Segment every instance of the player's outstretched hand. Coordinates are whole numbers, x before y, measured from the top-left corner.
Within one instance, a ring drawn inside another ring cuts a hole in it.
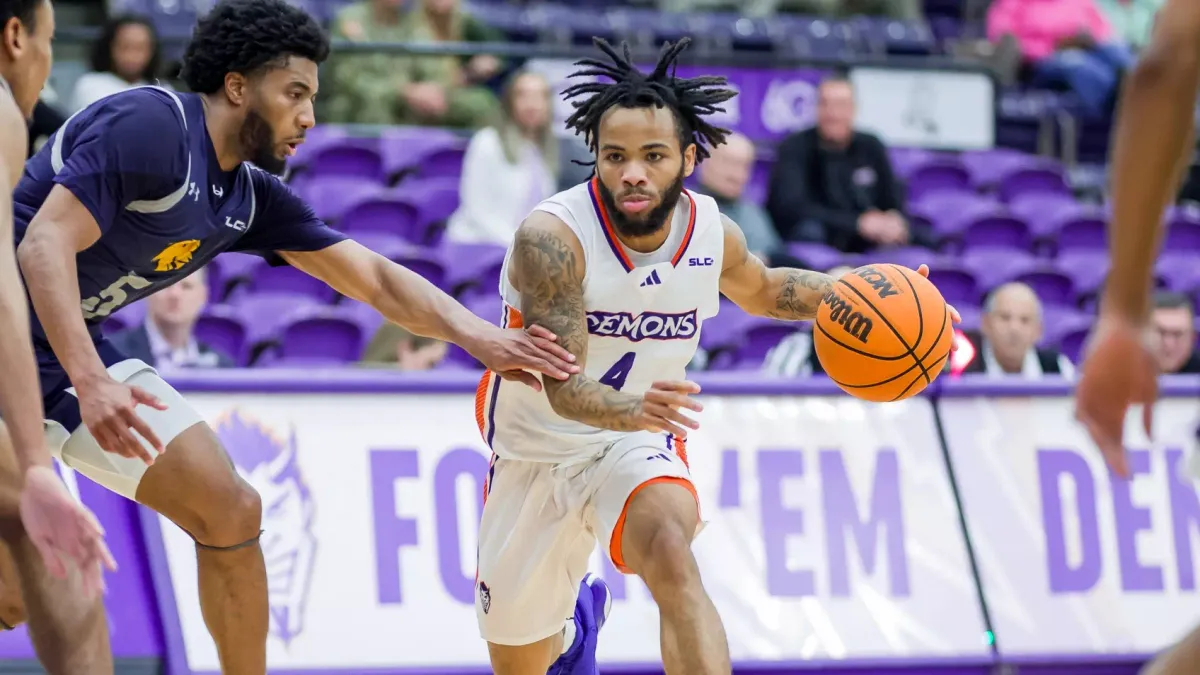
[[[79,571],[84,592],[88,600],[96,598],[104,591],[103,570],[116,571],[116,564],[104,540],[104,531],[92,512],[72,497],[51,467],[35,466],[26,471],[19,507],[22,524],[31,541],[39,552],[49,573],[56,578],[65,579],[71,566]]]
[[[1153,408],[1157,398],[1157,365],[1145,341],[1145,328],[1136,322],[1102,314],[1088,342],[1076,391],[1076,419],[1083,424],[1113,472],[1122,477],[1129,477],[1129,472],[1123,440],[1124,423],[1128,409],[1135,404],[1143,405],[1143,426],[1148,437],[1152,432]]]
[[[78,393],[82,420],[103,450],[125,457],[142,459],[147,465],[152,464],[156,455],[151,453],[140,440],[138,435],[149,444],[158,455],[164,452],[163,444],[145,422],[135,412],[137,405],[144,405],[160,410],[165,410],[166,406],[154,396],[138,387],[122,383],[107,377],[76,387]]]
[[[556,335],[543,327],[534,325],[524,329],[497,329],[482,340],[473,355],[489,369],[508,379],[523,382],[538,391],[542,390],[540,380],[528,371],[532,371],[564,381],[571,375],[580,372],[580,367],[575,364],[576,357],[558,344]]]
[[[681,438],[686,438],[689,429],[699,429],[699,423],[680,412],[681,409],[699,412],[703,409],[702,405],[690,397],[700,392],[700,385],[689,381],[660,381],[652,384],[651,388],[644,394],[639,411],[639,422],[644,430],[670,433]]]

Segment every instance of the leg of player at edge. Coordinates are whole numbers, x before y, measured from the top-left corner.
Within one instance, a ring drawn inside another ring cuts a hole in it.
[[[207,627],[215,642],[223,674],[228,675],[261,675],[266,673],[266,644],[269,625],[268,590],[264,558],[259,543],[261,520],[261,501],[256,491],[240,477],[209,426],[197,422],[168,444],[166,450],[145,473],[136,491],[136,501],[171,519],[196,541],[201,611]]]
[[[20,485],[18,469],[12,460],[14,456],[7,448],[10,441],[3,425],[0,421],[0,541],[0,619],[8,630],[27,620],[30,626],[29,634],[40,663],[50,675],[111,675],[114,671],[105,612],[101,601],[85,601],[77,578],[56,579],[47,572],[41,556],[24,532],[18,512]]]
[[[635,492],[613,534],[614,544],[619,537],[620,549],[613,552],[614,562],[637,574],[645,583],[658,606],[660,614],[661,648],[665,671],[670,675],[701,675],[731,673],[731,665],[726,635],[716,608],[703,587],[698,566],[690,546],[700,523],[696,499],[691,490],[677,482],[661,482],[648,485]]]
[[[611,592],[603,580],[589,572],[582,581],[573,617],[566,620],[563,631],[535,644],[517,647],[488,643],[495,675],[593,675],[597,674],[596,657],[598,635],[611,610]]]

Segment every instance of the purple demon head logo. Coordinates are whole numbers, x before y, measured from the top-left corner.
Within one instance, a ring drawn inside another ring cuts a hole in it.
[[[258,491],[262,502],[264,531],[261,542],[268,574],[270,617],[270,633],[288,644],[303,630],[304,613],[317,545],[313,535],[314,503],[297,461],[294,429],[286,440],[278,437],[262,424],[245,416],[236,409],[219,419],[214,426],[217,435],[229,453],[240,475]]]

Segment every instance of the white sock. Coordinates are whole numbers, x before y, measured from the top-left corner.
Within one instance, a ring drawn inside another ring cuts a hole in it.
[[[566,621],[563,633],[563,642],[562,653],[565,654],[574,644],[576,637],[576,624],[574,618],[571,618]]]

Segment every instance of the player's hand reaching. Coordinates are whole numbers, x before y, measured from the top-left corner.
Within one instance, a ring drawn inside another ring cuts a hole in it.
[[[557,335],[542,327],[535,325],[525,329],[504,329],[496,328],[479,341],[472,354],[489,369],[497,373],[505,379],[519,381],[540,392],[542,388],[541,381],[529,371],[535,372],[564,381],[571,375],[580,372],[580,367],[574,364],[576,357],[557,344]]]
[[[24,529],[41,555],[49,573],[56,578],[65,579],[71,566],[78,570],[86,598],[90,600],[101,594],[104,588],[103,570],[116,571],[116,564],[104,540],[104,531],[92,512],[72,497],[52,468],[45,466],[34,466],[27,471],[20,499],[20,515]]]
[[[139,458],[148,465],[153,463],[155,456],[164,452],[163,444],[145,421],[138,416],[135,409],[139,405],[144,405],[160,410],[165,410],[166,406],[154,396],[138,387],[118,382],[110,377],[105,376],[76,386],[78,394],[82,420],[101,448],[108,452],[130,458]],[[139,439],[144,439],[157,454],[152,454]]]
[[[637,421],[643,430],[670,433],[681,438],[686,438],[689,429],[699,429],[698,422],[682,413],[681,410],[702,411],[702,405],[690,396],[700,392],[700,385],[689,381],[660,381],[654,383],[644,395],[637,411]]]
[[[1134,321],[1102,313],[1088,342],[1076,391],[1076,419],[1084,425],[1114,473],[1122,477],[1129,476],[1123,437],[1124,423],[1129,406],[1140,403],[1143,407],[1143,426],[1148,437],[1152,433],[1153,407],[1157,398],[1157,364],[1146,343],[1144,326]]]

